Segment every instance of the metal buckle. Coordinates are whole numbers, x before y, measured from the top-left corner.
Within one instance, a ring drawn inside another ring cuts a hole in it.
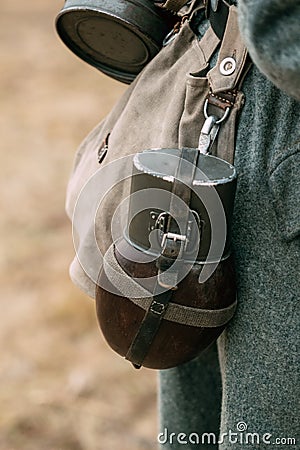
[[[166,306],[162,303],[155,301],[154,300],[150,306],[149,310],[153,313],[158,315],[162,315],[164,312],[166,308]]]
[[[162,247],[165,247],[166,243],[166,240],[169,239],[173,240],[175,243],[177,240],[180,241],[187,243],[187,238],[185,235],[181,235],[169,232],[167,234],[166,232],[163,236],[161,244]]]
[[[173,239],[173,241],[180,240],[185,242],[184,251],[188,251],[188,245],[193,243],[193,231],[195,226],[198,227],[199,237],[199,241],[201,240],[202,228],[203,224],[201,220],[197,211],[193,210],[190,211],[193,216],[195,220],[189,219],[187,223],[186,235],[182,235],[174,233],[166,233],[167,221],[169,217],[169,213],[165,212],[159,213],[151,209],[150,214],[150,218],[148,226],[148,231],[151,232],[155,230],[159,230],[159,236],[156,238],[159,239],[158,246],[165,247],[166,242],[167,238]]]
[[[225,121],[228,116],[230,112],[231,107],[227,107],[222,117],[218,119],[215,123],[217,125],[221,124],[224,120]],[[211,116],[208,115],[208,103],[209,105],[208,97],[205,101],[204,106],[204,113],[205,119],[207,119]]]
[[[181,259],[184,251],[185,251],[188,243],[188,239],[185,235],[181,235],[174,233],[168,232],[163,235],[161,243],[162,251],[162,256],[168,245],[168,239],[169,240],[170,240],[177,244],[178,240],[180,244],[180,245],[178,250],[173,248],[172,248],[171,252],[173,257]]]

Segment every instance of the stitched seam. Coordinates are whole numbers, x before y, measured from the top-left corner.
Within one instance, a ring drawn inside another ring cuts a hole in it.
[[[235,101],[233,102],[218,95],[210,91],[210,96],[214,97],[224,103],[228,104],[232,106],[234,106]],[[237,95],[235,92],[231,91],[229,91],[225,92],[231,95],[236,99]]]

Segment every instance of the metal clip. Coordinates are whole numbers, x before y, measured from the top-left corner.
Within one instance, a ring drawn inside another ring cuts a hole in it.
[[[220,125],[217,123],[218,119],[216,116],[212,115],[207,117],[201,130],[199,138],[198,148],[201,154],[208,154],[210,149],[212,146],[219,130]]]
[[[230,112],[230,107],[227,107],[221,119],[213,115],[208,115],[208,99],[205,100],[204,107],[204,111],[205,121],[200,133],[198,147],[200,153],[204,154],[208,154],[215,140],[219,130],[221,123],[226,120]]]
[[[176,37],[178,33],[178,31],[174,29],[172,29],[165,37],[163,41],[162,46],[165,47],[173,41]]]

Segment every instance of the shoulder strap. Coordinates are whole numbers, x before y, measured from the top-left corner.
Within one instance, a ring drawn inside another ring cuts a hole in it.
[[[229,10],[230,5],[224,0],[211,0],[206,2],[206,15],[209,20],[212,27],[217,36],[222,39],[225,29],[227,21]]]
[[[219,92],[230,91],[237,88],[243,72],[248,52],[241,37],[238,25],[237,8],[234,6],[230,6],[229,12],[224,34],[216,65],[208,74],[208,79],[212,92],[217,93]]]
[[[238,23],[237,7],[233,5],[229,7],[226,25],[220,48],[216,65],[208,72],[207,77],[209,85],[209,92],[205,104],[205,116],[207,120],[213,117],[217,120],[216,124],[222,124],[221,126],[213,125],[210,130],[210,137],[211,144],[218,134],[215,147],[218,156],[233,164],[234,157],[235,137],[236,127],[231,125],[235,122],[234,118],[243,106],[244,101],[244,97],[240,89],[246,74],[251,66],[251,61],[249,57],[247,49],[241,38]]]

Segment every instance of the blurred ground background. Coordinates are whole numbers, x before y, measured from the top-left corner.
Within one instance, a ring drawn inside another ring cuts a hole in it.
[[[0,33],[0,100],[1,110],[0,178],[1,182],[0,213],[1,252],[0,257],[0,353],[0,450],[138,450],[155,448],[156,432],[156,374],[148,370],[136,371],[107,347],[98,329],[94,309],[94,303],[70,283],[67,268],[73,256],[71,227],[64,213],[64,200],[66,185],[76,147],[84,137],[108,111],[124,90],[124,85],[108,78],[78,59],[57,38],[54,28],[54,18],[63,5],[63,0],[1,0]]]

